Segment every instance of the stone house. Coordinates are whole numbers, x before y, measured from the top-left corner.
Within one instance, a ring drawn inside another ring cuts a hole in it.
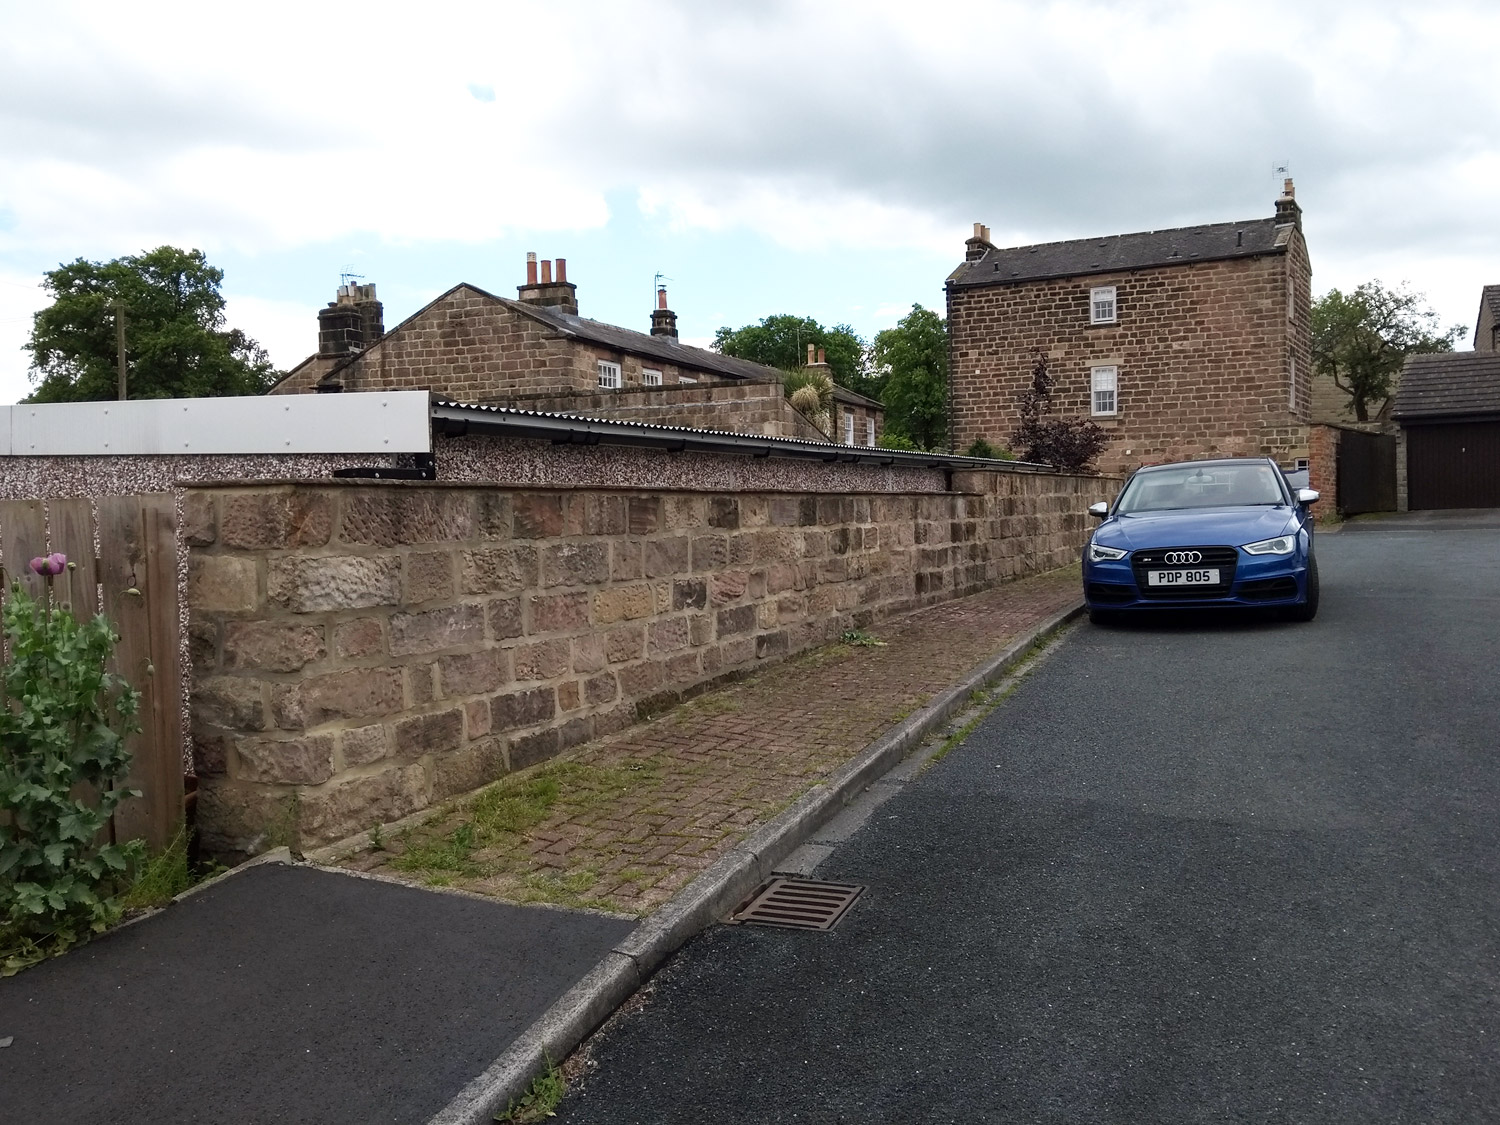
[[[881,429],[881,404],[840,388],[831,434],[826,434],[787,403],[779,370],[683,343],[664,288],[659,288],[647,333],[579,317],[576,283],[568,282],[566,261],[541,261],[529,253],[526,280],[515,299],[500,297],[468,284],[457,285],[386,333],[374,285],[345,285],[319,316],[319,349],[272,388],[271,394],[424,389],[451,401],[503,405],[616,420],[874,446]]]
[[[959,450],[978,438],[1005,445],[1018,424],[1018,397],[1029,384],[1038,352],[1048,357],[1058,415],[1089,418],[1108,432],[1109,444],[1096,465],[1104,473],[1126,473],[1141,464],[1198,456],[1269,455],[1288,466],[1307,459],[1311,377],[1311,266],[1290,178],[1269,218],[1007,248],[993,246],[987,228],[977,223],[963,262],[947,279],[953,441]]]
[[[1482,290],[1480,308],[1476,325],[1473,347],[1474,352],[1500,352],[1500,285],[1485,285]]]

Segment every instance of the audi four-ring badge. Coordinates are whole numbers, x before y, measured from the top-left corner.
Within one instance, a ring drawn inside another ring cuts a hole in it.
[[[1083,592],[1092,621],[1102,624],[1130,614],[1174,608],[1237,607],[1276,608],[1295,620],[1310,621],[1318,611],[1319,589],[1311,509],[1319,494],[1311,489],[1294,490],[1281,469],[1269,458],[1233,458],[1141,467],[1125,483],[1113,504],[1097,503],[1089,511],[1102,520],[1083,549]]]

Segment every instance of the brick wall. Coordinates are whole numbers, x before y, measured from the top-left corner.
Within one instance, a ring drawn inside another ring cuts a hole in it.
[[[1312,394],[1309,322],[1311,271],[1301,234],[1292,237],[1286,254],[1010,285],[951,289],[948,301],[956,449],[963,449],[978,437],[1007,446],[1018,421],[1017,397],[1029,384],[1037,350],[1050,356],[1057,414],[1091,417],[1090,366],[1118,366],[1118,416],[1094,418],[1109,433],[1110,443],[1097,464],[1106,473],[1126,472],[1142,463],[1211,455],[1269,455],[1286,464],[1307,454],[1306,422]],[[1118,323],[1099,327],[1089,324],[1090,288],[1116,286]],[[1291,394],[1295,359],[1296,405]]]
[[[1338,486],[1337,465],[1340,428],[1316,424],[1309,427],[1309,487],[1320,492],[1320,509],[1329,516],[1338,511]]]
[[[1074,560],[1091,526],[1084,509],[1115,491],[1109,479],[960,471],[950,492],[938,494],[679,493],[620,489],[539,490],[354,482],[188,488],[182,538],[188,544],[193,751],[200,779],[199,822],[210,851],[243,855],[289,839],[310,846],[400,817],[629,724],[646,708],[900,612]]]

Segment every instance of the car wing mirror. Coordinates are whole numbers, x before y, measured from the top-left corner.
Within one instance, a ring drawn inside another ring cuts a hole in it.
[[[1298,489],[1297,496],[1297,500],[1300,505],[1310,505],[1320,499],[1320,493],[1316,490],[1306,488]]]
[[[1107,516],[1109,511],[1109,504],[1106,502],[1099,502],[1092,505],[1087,509],[1090,515],[1101,519]]]

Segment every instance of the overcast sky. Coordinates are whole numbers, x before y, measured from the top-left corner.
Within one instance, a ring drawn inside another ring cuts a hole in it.
[[[1375,278],[1423,290],[1446,322],[1473,326],[1482,284],[1500,282],[1500,84],[1495,81],[1500,5],[1490,2],[960,3],[866,0],[518,3],[46,3],[0,0],[0,403],[28,394],[26,339],[44,271],[80,257],[99,261],[165,244],[201,248],[224,273],[230,323],[260,340],[283,369],[315,350],[316,313],[348,270],[378,284],[389,328],[459,281],[512,296],[528,250],[567,260],[584,316],[646,330],[655,274],[663,273],[684,337],[705,343],[715,329],[789,311],[852,326],[868,338],[918,303],[942,310],[943,283],[976,220],[1003,246],[1271,215],[1283,163],[1295,178],[1319,292]]]

